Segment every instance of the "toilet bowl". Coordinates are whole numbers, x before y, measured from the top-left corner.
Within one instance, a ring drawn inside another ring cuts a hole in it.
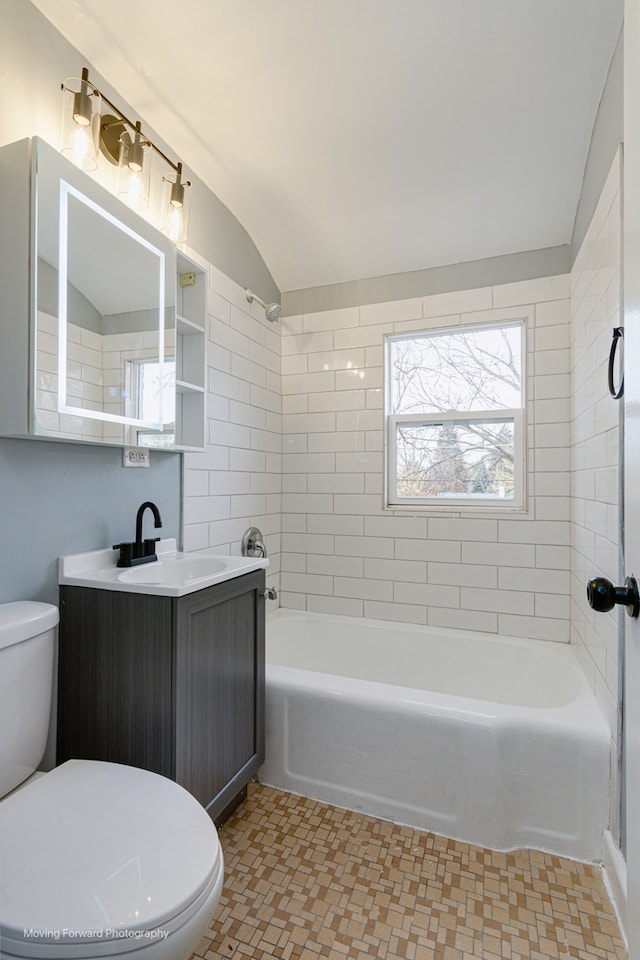
[[[115,958],[131,960],[186,960],[208,927],[220,897],[223,878],[223,856],[214,824],[198,802],[178,784],[151,772],[119,764],[87,760],[71,760],[38,778],[30,779],[46,744],[46,729],[36,734],[32,721],[35,715],[40,728],[45,713],[48,725],[53,635],[58,609],[43,603],[0,604],[0,785],[6,793],[0,804],[0,959],[49,958]],[[43,695],[42,662],[47,665],[49,681],[45,704],[29,702]]]

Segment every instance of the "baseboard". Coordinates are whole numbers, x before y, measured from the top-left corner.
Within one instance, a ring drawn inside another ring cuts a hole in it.
[[[616,845],[611,832],[607,830],[603,836],[603,873],[605,884],[611,898],[626,945],[627,945],[626,929],[627,917],[627,875],[626,862],[620,850]]]

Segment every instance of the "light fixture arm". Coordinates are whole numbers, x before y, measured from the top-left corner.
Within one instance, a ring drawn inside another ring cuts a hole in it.
[[[115,127],[119,124],[124,124],[143,139],[144,144],[148,146],[159,155],[170,168],[181,178],[182,164],[171,160],[157,145],[142,133],[140,122],[135,122],[129,119],[122,110],[118,107],[100,90],[89,80],[89,72],[87,67],[82,68],[82,84],[89,84],[93,95],[98,95],[117,116],[109,118],[104,124],[101,118],[101,130]],[[191,186],[190,181],[183,181],[183,186]],[[66,90],[63,82],[61,89]]]

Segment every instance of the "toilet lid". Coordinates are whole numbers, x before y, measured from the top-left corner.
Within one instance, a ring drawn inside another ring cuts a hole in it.
[[[59,621],[59,609],[50,604],[34,601],[18,601],[0,604],[0,649],[36,636],[56,626]]]
[[[172,922],[200,897],[221,869],[222,854],[214,824],[201,806],[186,790],[164,777],[136,768],[106,762],[70,760],[0,803],[0,864],[1,941],[68,944],[119,942],[126,950],[149,945],[152,935],[144,932],[173,928]]]

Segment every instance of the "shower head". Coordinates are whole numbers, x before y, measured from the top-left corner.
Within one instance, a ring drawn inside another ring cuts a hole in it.
[[[245,291],[246,298],[249,303],[256,301],[262,306],[265,311],[266,319],[271,322],[275,322],[279,320],[281,313],[281,305],[277,303],[266,304],[260,297],[253,293],[248,288]]]
[[[267,320],[271,322],[275,322],[279,320],[281,313],[281,305],[275,302],[266,306],[265,311],[265,315]]]

